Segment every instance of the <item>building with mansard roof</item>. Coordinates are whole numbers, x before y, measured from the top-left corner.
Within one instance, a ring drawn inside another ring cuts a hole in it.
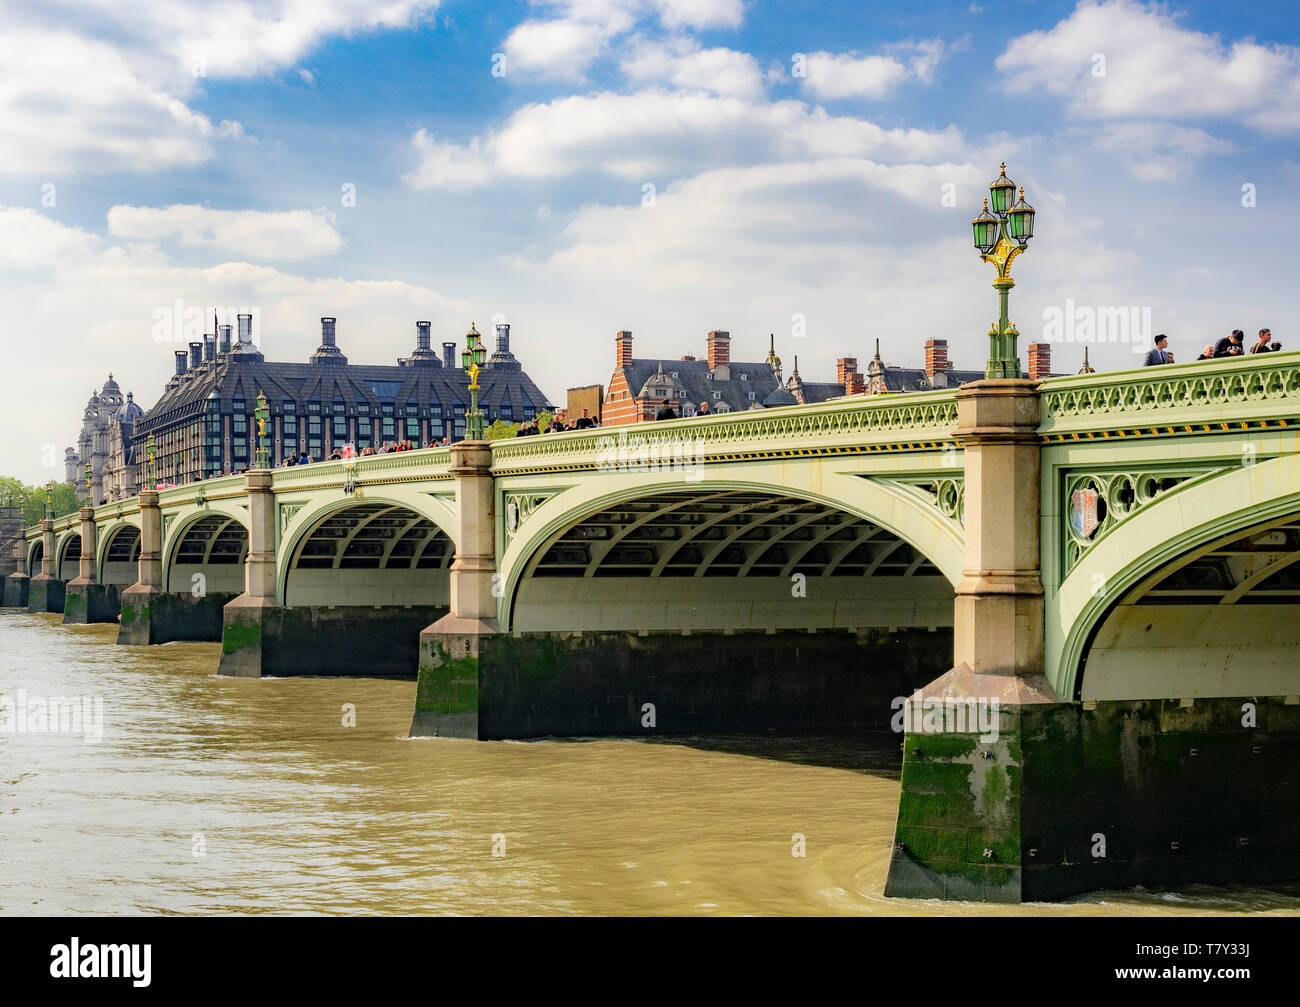
[[[135,423],[134,438],[138,452],[152,436],[157,481],[176,484],[248,468],[255,464],[257,445],[255,410],[259,393],[265,394],[269,406],[268,443],[272,465],[279,465],[291,454],[304,453],[316,462],[349,443],[359,452],[392,441],[411,440],[416,446],[463,440],[469,403],[468,378],[457,362],[458,343],[443,342],[441,355],[431,347],[431,322],[418,321],[415,350],[392,365],[351,363],[337,343],[335,318],[322,318],[321,344],[306,363],[268,362],[253,341],[252,315],[239,315],[235,342],[229,325],[175,353],[175,370],[158,402]],[[554,407],[510,351],[510,326],[496,325],[496,348],[480,375],[479,405],[488,425],[496,419],[519,421]]]

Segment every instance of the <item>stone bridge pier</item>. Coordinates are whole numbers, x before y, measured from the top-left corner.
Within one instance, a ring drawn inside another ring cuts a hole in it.
[[[26,608],[28,604],[29,586],[30,578],[27,572],[27,549],[25,540],[21,537],[14,541],[13,554],[16,570],[5,578],[3,606],[13,608]]]
[[[41,571],[29,581],[28,612],[63,612],[65,599],[65,582],[58,578],[57,563],[57,543],[52,520],[46,519],[40,522],[41,536]]]
[[[79,510],[80,528],[80,555],[78,561],[78,576],[66,584],[64,618],[64,624],[83,624],[116,621],[120,613],[122,588],[117,585],[102,585],[97,580],[98,539],[94,508],[86,507]]]

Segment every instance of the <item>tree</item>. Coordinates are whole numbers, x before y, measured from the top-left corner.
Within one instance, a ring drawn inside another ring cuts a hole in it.
[[[499,418],[490,425],[484,430],[484,439],[490,441],[515,436],[519,428],[520,424],[516,423],[510,423]]]
[[[44,518],[47,492],[47,486],[25,486],[17,479],[10,477],[0,477],[0,503],[13,506],[22,506],[24,525],[34,525]],[[87,505],[86,499],[80,496],[73,484],[55,483],[50,493],[53,503],[54,516],[58,517],[75,512],[81,507]]]

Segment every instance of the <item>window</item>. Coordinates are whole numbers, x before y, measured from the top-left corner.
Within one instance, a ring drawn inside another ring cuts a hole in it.
[[[748,381],[748,374],[744,373],[741,373],[739,377],[740,377],[740,380],[744,381]]]
[[[714,391],[712,394],[713,399],[716,401],[721,400],[721,391]]]
[[[752,402],[756,400],[756,393],[752,392],[747,392],[747,399]]]
[[[414,416],[408,416],[405,422],[405,438],[409,440],[418,441],[420,437],[420,422],[418,418]]]
[[[313,398],[308,401],[308,415],[319,415],[321,412],[321,405],[318,398]]]
[[[680,375],[678,371],[671,371],[670,376],[674,379],[678,379]]]
[[[430,401],[429,408],[429,415],[435,418],[439,418],[443,416],[442,403],[435,399]]]
[[[346,416],[336,415],[332,421],[332,440],[337,443],[346,442],[348,435],[348,422]]]
[[[357,403],[357,414],[360,416],[370,416],[371,408],[369,401],[361,398]]]
[[[357,450],[373,446],[372,435],[372,419],[368,416],[359,416],[357,420]]]
[[[458,416],[455,420],[454,425],[453,440],[459,440],[464,438],[465,434],[465,420],[463,416]]]
[[[508,399],[504,399],[500,406],[500,419],[507,422],[513,422],[513,407],[512,402]]]

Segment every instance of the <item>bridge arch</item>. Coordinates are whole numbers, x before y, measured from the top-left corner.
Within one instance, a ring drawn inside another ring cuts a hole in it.
[[[237,506],[224,506],[210,503],[177,516],[168,527],[162,549],[162,588],[163,592],[180,593],[190,590],[194,573],[203,574],[206,593],[238,595],[244,588],[244,560],[248,552],[249,520],[247,511]]]
[[[1300,633],[1294,620],[1300,591],[1300,456],[1291,454],[1239,467],[1168,493],[1132,516],[1089,550],[1061,584],[1048,615],[1048,674],[1059,695],[1090,700],[1295,694],[1300,691]]]
[[[792,575],[802,573],[808,582],[824,576],[843,586],[850,577],[893,576],[891,598],[879,599],[874,614],[866,612],[866,593],[837,588],[838,605],[827,598],[818,619],[829,627],[900,626],[952,626],[953,587],[961,578],[963,547],[958,531],[941,515],[883,482],[868,477],[814,467],[816,463],[782,464],[778,473],[756,464],[749,478],[703,476],[695,482],[654,472],[615,472],[558,493],[537,506],[504,549],[501,562],[503,581],[498,617],[502,629],[525,630],[567,623],[553,609],[600,613],[591,628],[690,630],[675,609],[693,599],[708,605],[718,598],[719,577],[733,577],[732,609],[717,608],[714,626],[696,611],[694,628],[722,629],[776,627],[770,620],[783,611],[790,628],[805,628],[815,604],[792,608]],[[583,557],[557,555],[557,551],[581,552],[584,536],[588,549]]]
[[[97,533],[99,551],[96,564],[97,583],[108,585],[121,585],[128,586],[137,582],[141,547],[140,527],[135,520],[118,520]]]
[[[29,576],[34,576],[40,573],[44,555],[44,544],[42,536],[38,536],[27,543],[27,569]]]
[[[426,494],[379,495],[367,492],[365,496],[337,496],[295,515],[285,531],[278,553],[278,598],[285,606],[447,606],[449,598],[449,567],[454,556],[452,516]],[[312,571],[328,569],[329,575],[316,575]]]
[[[65,582],[75,579],[79,574],[79,563],[81,555],[81,536],[79,530],[65,532],[56,541],[56,554],[55,574],[56,578]]]

